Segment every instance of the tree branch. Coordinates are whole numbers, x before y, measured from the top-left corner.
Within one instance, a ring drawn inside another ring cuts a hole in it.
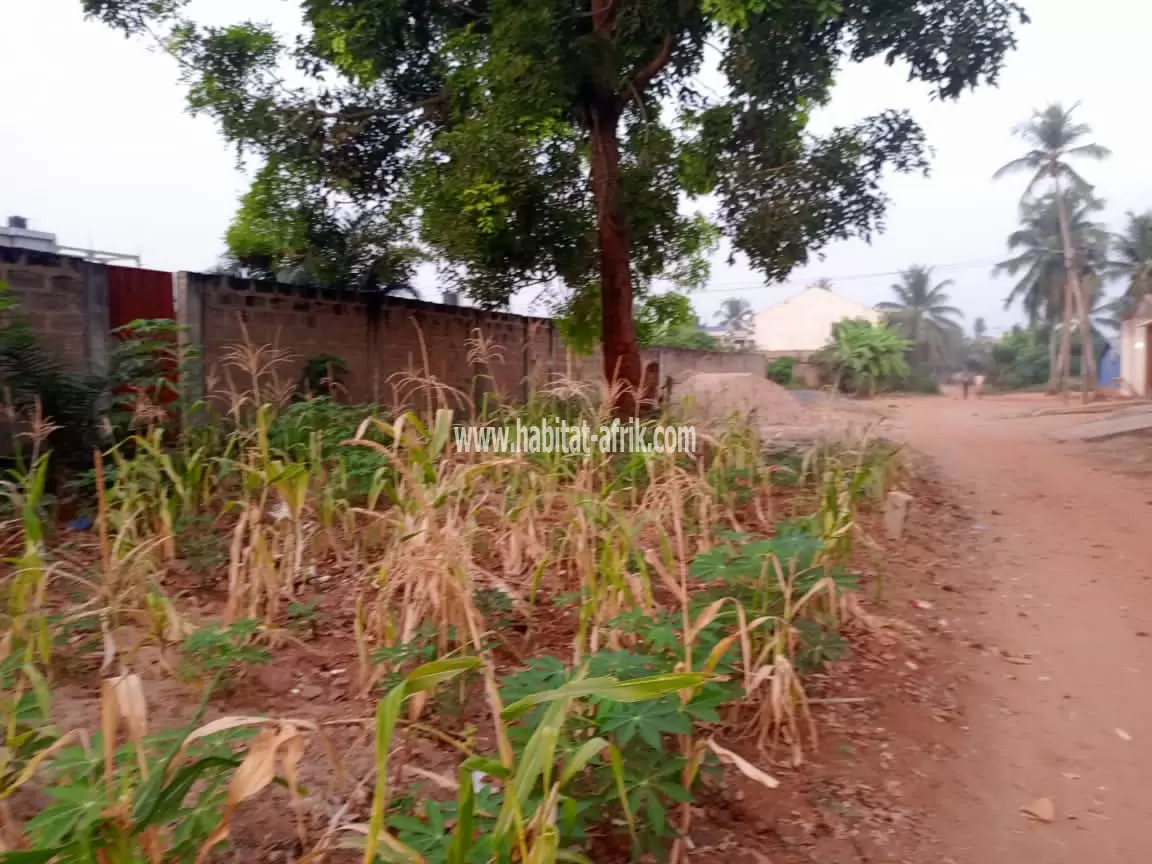
[[[596,33],[601,36],[607,36],[613,20],[615,16],[615,0],[593,0],[591,10],[591,14],[593,21],[593,28]]]
[[[631,78],[626,93],[622,94],[624,103],[634,97],[639,102],[640,95],[653,78],[667,65],[671,58],[673,42],[671,35],[666,35],[659,51],[647,64],[636,71]]]

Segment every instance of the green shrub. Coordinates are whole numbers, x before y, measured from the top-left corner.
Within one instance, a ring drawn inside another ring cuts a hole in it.
[[[335,397],[345,390],[344,381],[350,370],[344,359],[337,355],[325,353],[306,358],[300,381],[297,388],[299,399],[307,399],[313,396]]]
[[[793,380],[795,362],[795,358],[788,356],[776,358],[768,362],[766,370],[766,377],[775,382],[783,386],[787,386],[791,384]]]
[[[835,383],[837,389],[846,392],[874,394],[884,382],[907,375],[909,371],[905,357],[912,344],[898,330],[883,323],[875,324],[863,319],[845,319],[834,325],[831,341],[815,359]]]

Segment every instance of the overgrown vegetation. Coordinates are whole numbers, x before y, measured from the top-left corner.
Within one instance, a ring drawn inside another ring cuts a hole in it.
[[[910,368],[906,357],[913,344],[899,330],[884,323],[874,323],[863,319],[846,319],[835,324],[829,344],[813,358],[835,389],[860,395],[872,395],[894,382],[900,381],[909,374]]]
[[[783,386],[792,385],[795,365],[795,358],[788,356],[784,356],[768,361],[766,368],[766,377],[775,382]]]
[[[278,783],[298,805],[308,793],[301,778],[331,760],[333,814],[317,825],[295,805],[292,832],[301,862],[354,845],[367,861],[484,862],[683,857],[702,776],[729,766],[767,787],[777,781],[732,748],[801,762],[817,743],[802,676],[845,651],[838,629],[855,608],[849,555],[861,530],[858,515],[896,481],[897,457],[871,443],[816,450],[793,461],[790,514],[778,515],[782,467],[766,463],[756,430],[735,417],[705,436],[697,453],[469,453],[452,448],[454,423],[531,424],[553,416],[597,426],[609,418],[613,396],[561,382],[521,406],[479,405],[429,379],[407,389],[408,405],[348,407],[323,396],[293,402],[277,385],[286,358],[273,347],[243,346],[227,354],[231,387],[196,408],[207,423],[137,410],[91,466],[92,531],[79,538],[44,520],[42,502],[53,453],[48,432],[23,447],[1,491],[15,518],[4,529],[12,563],[3,571],[0,725],[0,849],[13,861],[201,862],[228,840],[239,805]],[[243,690],[251,675],[332,634],[348,643],[347,695],[377,706],[366,723],[362,706],[326,725],[302,718],[225,715],[204,723],[203,711]],[[190,688],[187,724],[155,731],[146,667]],[[65,678],[88,693],[89,721],[58,729],[52,722],[56,688]],[[413,757],[394,767],[394,751],[419,740],[440,754],[436,768]],[[365,773],[350,777],[343,754],[370,743],[375,755]],[[165,383],[144,369],[136,397],[153,408]],[[45,796],[29,819],[6,805]],[[345,749],[331,746],[336,728],[350,735]],[[152,344],[166,373],[166,346]]]

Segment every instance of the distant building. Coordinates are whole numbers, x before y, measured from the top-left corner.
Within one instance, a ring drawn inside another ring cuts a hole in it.
[[[22,249],[32,251],[53,253],[58,251],[57,239],[55,234],[29,229],[27,220],[23,217],[17,216],[12,216],[7,219],[7,224],[0,227],[0,246]]]
[[[28,220],[21,216],[9,216],[6,225],[0,226],[0,247],[4,247],[39,252],[70,255],[94,262],[109,263],[119,261],[129,261],[134,263],[136,267],[140,266],[140,257],[136,255],[58,245],[56,234],[29,228]]]
[[[875,309],[847,299],[822,286],[813,285],[786,299],[755,314],[754,339],[757,349],[771,356],[793,356],[804,359],[823,348],[831,338],[833,326],[842,320],[861,318],[877,324],[882,318]]]
[[[756,346],[753,334],[746,330],[733,330],[720,325],[709,325],[701,327],[702,331],[716,338],[722,345],[739,350],[754,350]]]
[[[1148,295],[1121,324],[1120,333],[1120,376],[1123,382],[1123,389],[1135,395],[1147,397],[1152,396],[1152,295]]]

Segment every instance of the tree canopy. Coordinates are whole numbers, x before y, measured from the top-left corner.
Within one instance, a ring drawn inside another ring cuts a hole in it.
[[[912,344],[917,359],[939,366],[946,364],[951,345],[962,331],[958,319],[963,317],[961,310],[951,304],[947,290],[953,283],[949,279],[933,285],[932,267],[914,266],[901,273],[901,282],[891,285],[897,300],[878,303],[876,308],[884,312],[886,318],[903,330]]]
[[[881,55],[946,99],[996,79],[1024,12],[1011,0],[425,0],[300,0],[304,33],[293,41],[257,22],[205,27],[185,18],[186,0],[81,0],[87,13],[129,33],[155,35],[181,61],[191,110],[215,116],[224,137],[263,165],[227,237],[233,254],[271,269],[304,265],[331,280],[404,282],[419,248],[449,267],[450,278],[482,305],[499,306],[527,285],[560,284],[570,295],[599,292],[606,374],[636,386],[641,372],[632,302],[659,277],[698,283],[716,230],[698,215],[681,213],[681,197],[716,194],[718,229],[769,279],[780,279],[834,238],[868,236],[882,227],[886,202],[879,183],[886,170],[911,171],[926,167],[924,135],[909,115],[892,110],[818,137],[806,131],[811,112],[827,101],[836,75],[845,64]],[[719,96],[699,83],[705,67],[718,69],[726,84]]]
[[[1091,132],[1091,127],[1086,124],[1073,122],[1072,116],[1079,103],[1066,107],[1061,103],[1053,103],[1042,110],[1034,111],[1030,120],[1017,126],[1014,132],[1031,148],[1024,155],[1002,166],[994,175],[994,180],[1020,171],[1031,175],[1023,197],[1030,197],[1039,183],[1046,178],[1083,195],[1091,194],[1092,187],[1069,162],[1069,158],[1086,158],[1098,161],[1108,158],[1112,152],[1099,144],[1083,141]]]
[[[714,314],[714,319],[731,335],[735,336],[750,332],[754,326],[755,315],[750,302],[743,298],[727,298],[722,303],[720,307]]]
[[[1025,202],[1032,200],[1035,188],[1044,178],[1051,181],[1051,197],[1054,202],[1064,260],[1068,300],[1063,303],[1064,318],[1061,367],[1068,368],[1071,354],[1069,338],[1072,329],[1069,324],[1074,307],[1078,311],[1081,333],[1091,342],[1090,297],[1081,282],[1082,263],[1077,260],[1078,246],[1071,232],[1068,195],[1073,194],[1084,200],[1092,199],[1092,186],[1070,165],[1069,158],[1087,158],[1099,161],[1112,155],[1106,147],[1083,141],[1091,132],[1091,126],[1073,121],[1072,116],[1079,104],[1066,108],[1061,103],[1053,103],[1041,111],[1034,111],[1031,120],[1016,127],[1016,133],[1031,148],[1022,156],[1002,166],[993,178],[1023,171],[1031,174],[1023,196]],[[1084,352],[1087,360],[1082,369],[1082,395],[1086,401],[1096,382],[1094,349]]]
[[[1013,256],[997,264],[996,270],[1018,278],[1004,302],[1006,309],[1018,300],[1032,325],[1044,321],[1050,324],[1064,317],[1067,274],[1067,258],[1062,240],[1058,204],[1054,195],[1049,194],[1037,199],[1023,201],[1020,208],[1020,227],[1008,237],[1008,244]],[[1066,195],[1068,230],[1081,279],[1093,284],[1107,254],[1109,238],[1105,227],[1092,218],[1103,209],[1103,202],[1087,194],[1068,191]]]
[[[1124,282],[1125,288],[1124,302],[1119,307],[1122,312],[1134,308],[1141,298],[1152,293],[1152,210],[1137,214],[1127,213],[1127,223],[1123,231],[1111,236],[1111,251],[1103,268],[1106,277]]]

